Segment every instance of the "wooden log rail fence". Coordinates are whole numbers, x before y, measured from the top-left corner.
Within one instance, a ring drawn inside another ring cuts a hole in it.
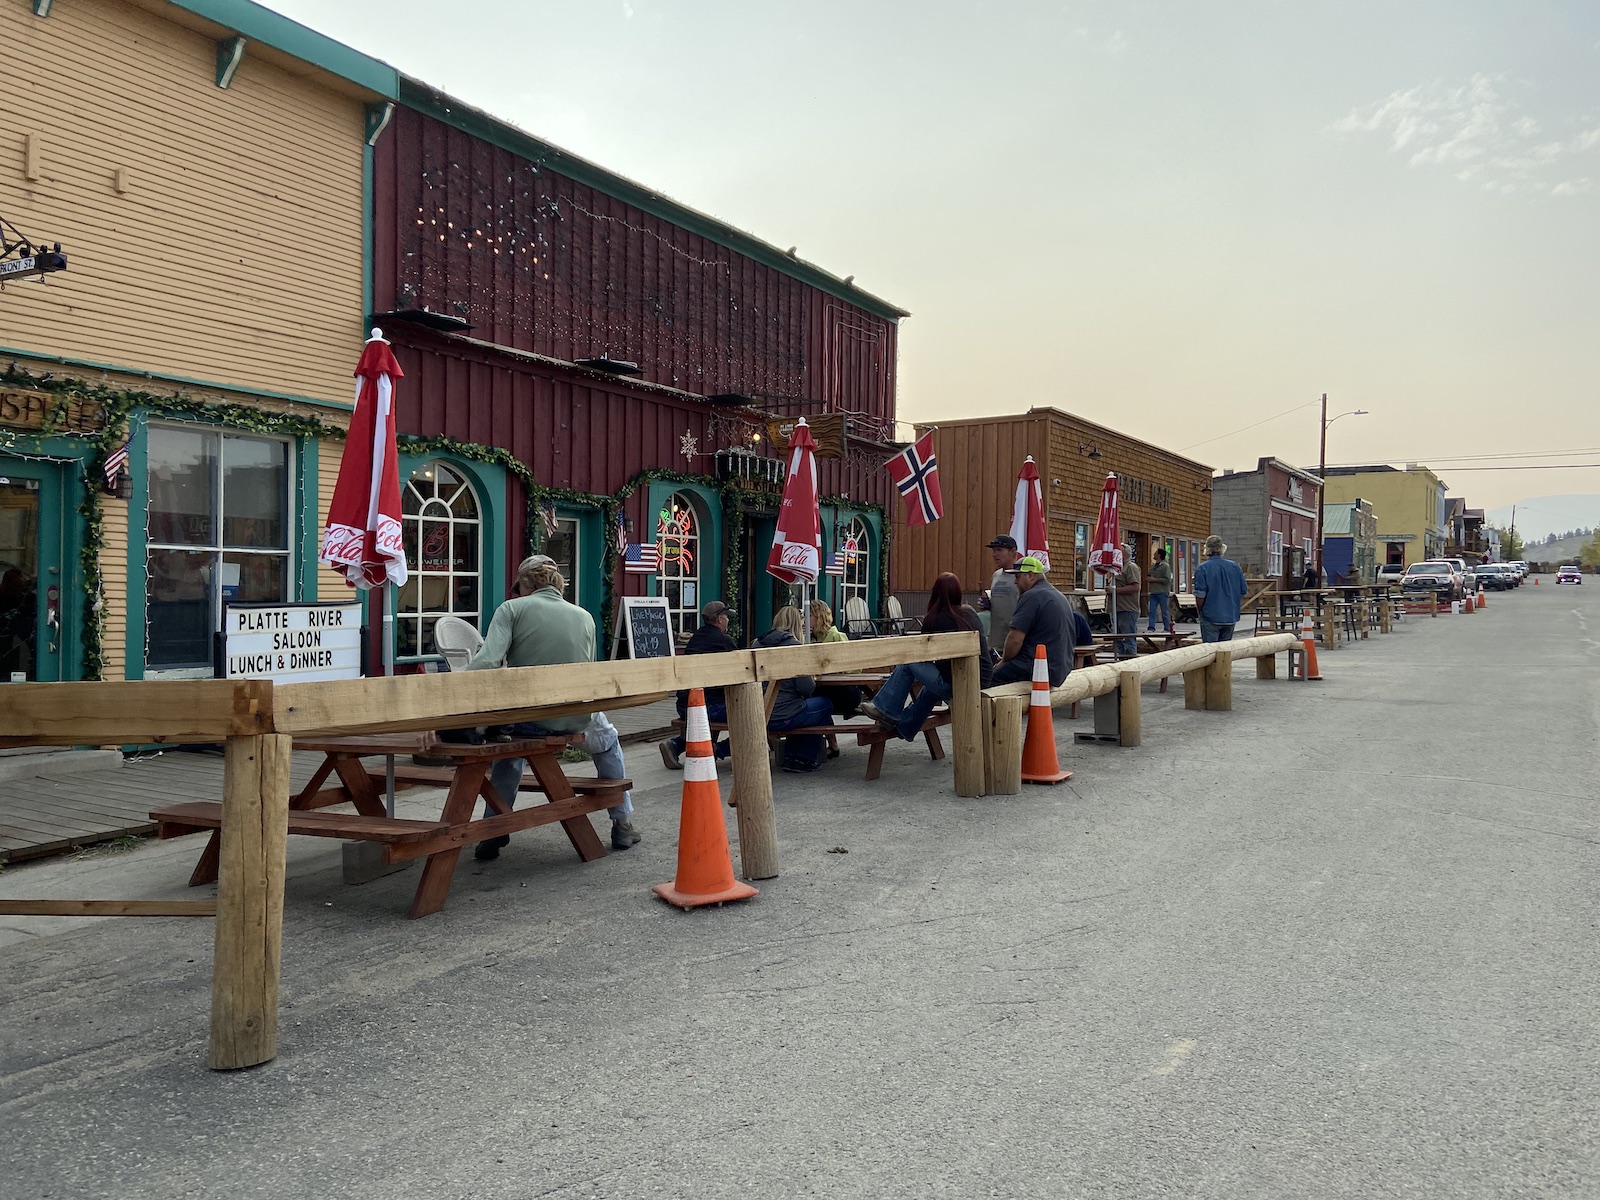
[[[977,634],[946,633],[668,658],[280,685],[267,681],[135,681],[115,683],[10,684],[0,690],[0,745],[225,744],[225,771],[214,953],[209,1064],[219,1070],[253,1066],[275,1058],[289,795],[289,764],[294,737],[414,731],[516,722],[647,704],[687,688],[723,688],[728,700],[731,746],[740,799],[737,811],[742,872],[749,879],[771,878],[779,873],[762,685],[795,676],[860,671],[934,659],[952,660],[951,730],[954,785],[957,796],[980,797],[985,783]],[[8,913],[111,915],[200,915],[206,902],[55,901],[7,901]]]
[[[1182,674],[1186,710],[1232,711],[1232,664],[1239,659],[1256,658],[1258,678],[1276,678],[1276,654],[1299,649],[1300,641],[1295,634],[1281,633],[1180,648],[1125,661],[1074,670],[1050,695],[1052,708],[1063,708],[1090,699],[1117,694],[1119,742],[1122,746],[1138,746],[1142,740],[1141,691],[1143,684]],[[1026,682],[995,686],[983,692],[986,795],[1012,795],[1020,793],[1020,744],[1018,737],[1032,686]]]

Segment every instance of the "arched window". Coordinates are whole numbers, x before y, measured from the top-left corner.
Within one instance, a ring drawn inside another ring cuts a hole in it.
[[[399,592],[397,608],[397,653],[403,656],[434,653],[432,629],[439,616],[454,615],[481,629],[481,507],[472,487],[459,471],[436,459],[418,465],[402,488],[403,539],[410,576]]]
[[[865,521],[858,517],[850,522],[841,535],[838,549],[842,559],[843,573],[840,578],[839,607],[842,613],[852,597],[858,597],[870,615],[871,546],[870,531]]]
[[[661,593],[667,599],[671,626],[675,633],[690,634],[699,624],[701,568],[700,525],[692,500],[683,493],[673,493],[663,504],[657,515],[656,540],[661,559],[659,576]]]

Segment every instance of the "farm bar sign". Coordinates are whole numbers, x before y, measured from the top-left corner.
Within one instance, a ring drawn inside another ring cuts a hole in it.
[[[219,676],[226,678],[269,678],[283,683],[359,678],[361,674],[361,604],[228,605],[225,611]]]

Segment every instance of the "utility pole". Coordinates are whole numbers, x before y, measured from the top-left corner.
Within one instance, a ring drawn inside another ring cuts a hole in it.
[[[1327,417],[1327,393],[1321,395],[1321,420],[1319,446],[1319,488],[1316,507],[1315,524],[1314,558],[1319,584],[1323,579],[1323,514],[1325,502],[1325,484],[1322,482],[1325,474]]]

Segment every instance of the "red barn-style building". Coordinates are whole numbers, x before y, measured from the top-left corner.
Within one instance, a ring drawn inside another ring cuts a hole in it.
[[[735,606],[745,637],[764,631],[787,594],[764,571],[781,488],[784,423],[804,414],[817,429],[826,554],[853,540],[844,577],[824,580],[822,595],[836,603],[857,594],[877,613],[886,577],[885,511],[893,492],[883,465],[894,446],[897,323],[907,313],[796,257],[403,77],[398,104],[376,116],[372,161],[372,319],[392,342],[406,377],[397,391],[408,542],[417,576],[399,598],[400,654],[429,654],[433,621],[449,612],[483,627],[524,554],[539,548],[564,564],[575,601],[592,611],[607,637],[614,595],[666,594],[679,632],[693,630],[701,604],[719,598]],[[621,546],[656,542],[663,558],[660,576],[625,572]]]

